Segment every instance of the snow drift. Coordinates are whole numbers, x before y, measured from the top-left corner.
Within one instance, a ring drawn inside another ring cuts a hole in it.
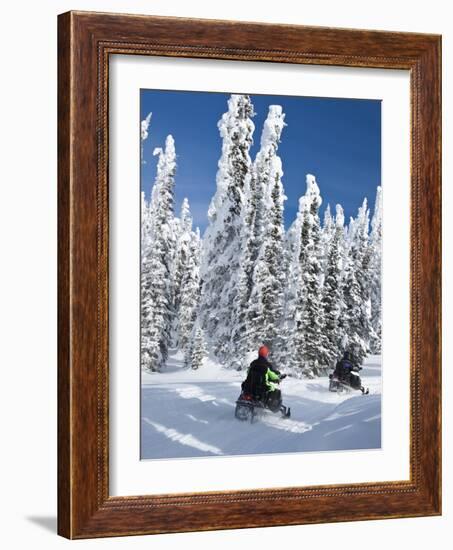
[[[184,368],[180,355],[170,358],[166,373],[142,373],[142,425],[141,458],[148,459],[300,452],[315,451],[331,451],[381,448],[381,369],[380,356],[372,356],[367,359],[362,373],[363,384],[370,387],[370,395],[364,396],[355,392],[343,395],[328,392],[328,377],[322,377],[312,380],[286,378],[281,385],[285,404],[291,406],[291,419],[284,419],[267,411],[263,412],[255,424],[237,421],[234,417],[235,402],[239,394],[244,373],[220,368],[218,364],[209,362],[196,372]]]

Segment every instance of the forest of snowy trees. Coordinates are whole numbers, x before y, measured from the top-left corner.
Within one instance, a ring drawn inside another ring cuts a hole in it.
[[[162,371],[170,351],[183,351],[187,368],[201,368],[206,355],[228,368],[245,368],[248,353],[264,343],[271,348],[271,359],[277,366],[298,376],[313,377],[326,374],[346,349],[361,364],[368,353],[381,353],[381,276],[382,206],[381,187],[377,188],[374,212],[370,214],[366,198],[355,216],[346,225],[342,207],[337,205],[333,214],[328,206],[320,223],[321,194],[315,176],[306,174],[306,191],[299,201],[297,216],[286,232],[284,225],[284,204],[283,167],[278,151],[285,124],[281,106],[271,105],[261,133],[260,149],[253,160],[250,155],[255,127],[253,122],[254,108],[248,95],[231,95],[227,109],[218,124],[222,145],[216,181],[216,189],[208,210],[208,226],[203,236],[194,228],[188,200],[184,199],[180,213],[175,213],[176,155],[174,138],[169,134],[164,147],[153,150],[158,157],[157,172],[148,201],[142,193],[141,318],[141,366],[148,371]],[[147,138],[152,114],[142,122],[142,145]]]

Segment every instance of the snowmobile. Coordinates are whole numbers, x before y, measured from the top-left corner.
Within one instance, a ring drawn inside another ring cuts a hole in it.
[[[362,386],[360,375],[358,374],[362,367],[354,366],[351,371],[340,376],[335,371],[329,375],[329,391],[333,392],[342,393],[343,391],[348,392],[352,390],[360,390],[364,396],[369,394],[369,389]]]
[[[282,402],[281,393],[278,401],[269,399],[269,392],[265,391],[261,394],[257,394],[253,395],[242,389],[241,393],[236,402],[235,415],[236,418],[242,421],[250,420],[251,424],[262,410],[269,410],[274,413],[280,413],[283,418],[289,418],[291,415],[290,407],[286,407]],[[280,380],[286,377],[286,375],[281,375]]]

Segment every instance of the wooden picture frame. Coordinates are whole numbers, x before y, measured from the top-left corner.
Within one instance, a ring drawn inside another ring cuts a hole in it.
[[[81,538],[252,527],[436,515],[441,514],[441,70],[441,38],[435,35],[326,28],[80,12],[60,14],[58,24],[59,69],[58,84],[58,248],[59,262],[58,285],[59,300],[58,319],[58,533],[68,538]],[[124,497],[109,496],[109,340],[109,299],[108,110],[109,60],[110,54],[206,58],[410,70],[411,120],[411,145],[410,404],[410,480],[359,484]]]

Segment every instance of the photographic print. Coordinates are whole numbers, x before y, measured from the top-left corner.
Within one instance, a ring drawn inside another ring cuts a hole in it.
[[[141,89],[140,98],[141,226],[140,350],[141,362],[141,459],[159,459],[374,449],[381,448],[381,349],[382,196],[381,179],[381,102],[377,100]]]

